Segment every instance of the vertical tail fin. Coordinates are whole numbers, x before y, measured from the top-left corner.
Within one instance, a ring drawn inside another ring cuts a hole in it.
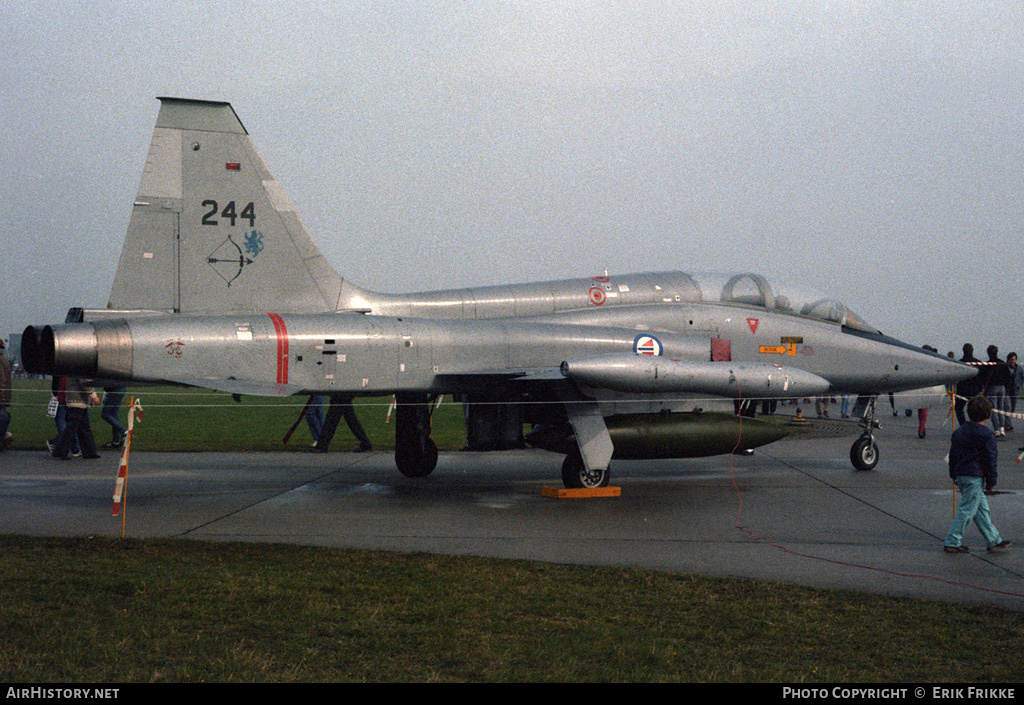
[[[331,267],[314,243],[281,188],[257,152],[250,137],[229,103],[160,97],[161,106],[108,305],[112,309],[141,309],[207,314],[266,311],[303,313],[333,311],[343,307],[343,292],[354,290]]]

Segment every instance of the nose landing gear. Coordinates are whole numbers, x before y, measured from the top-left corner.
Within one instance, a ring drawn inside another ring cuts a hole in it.
[[[873,436],[874,431],[880,427],[880,423],[875,418],[875,401],[876,397],[872,397],[867,403],[864,415],[861,418],[862,434],[853,444],[850,450],[850,459],[855,468],[860,471],[871,471],[877,466],[880,456],[878,447]]]

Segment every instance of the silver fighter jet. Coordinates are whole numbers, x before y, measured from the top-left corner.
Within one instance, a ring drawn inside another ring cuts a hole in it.
[[[386,294],[364,289],[341,277],[325,260],[229,103],[160,97],[160,110],[107,309],[72,309],[64,325],[28,326],[23,337],[24,366],[32,372],[153,383],[177,383],[247,395],[396,395],[396,464],[403,474],[421,478],[434,470],[439,455],[430,435],[430,411],[438,395],[453,395],[465,404],[469,446],[486,451],[522,443],[524,425],[532,425],[526,443],[566,454],[561,477],[568,488],[606,486],[612,458],[678,458],[744,451],[782,437],[785,428],[738,413],[759,401],[848,393],[861,398],[865,431],[850,450],[855,467],[871,470],[879,460],[871,409],[878,394],[950,384],[974,376],[977,370],[883,335],[836,299],[746,273],[657,272],[407,294]]]

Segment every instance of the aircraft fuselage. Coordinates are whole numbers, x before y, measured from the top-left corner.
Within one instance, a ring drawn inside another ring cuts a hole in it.
[[[794,376],[801,371],[828,381],[825,389],[808,384],[786,390],[792,397],[830,392],[869,394],[920,388],[975,374],[971,368],[877,335],[850,332],[837,325],[721,304],[610,307],[599,314],[584,312],[480,321],[452,320],[358,314],[252,314],[224,316],[155,316],[48,327],[53,372],[133,381],[195,383],[227,389],[246,386],[250,393],[284,394],[326,392],[374,395],[413,390],[455,394],[473,383],[452,376],[496,374],[525,376],[538,371],[551,372],[567,361],[613,354],[633,354],[694,362],[747,363],[786,370]],[[649,341],[656,349],[637,350],[639,339]],[[714,361],[714,340],[726,355]],[[762,391],[752,386],[748,395],[757,398]]]

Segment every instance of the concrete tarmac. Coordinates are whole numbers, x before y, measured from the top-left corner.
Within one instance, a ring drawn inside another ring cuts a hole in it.
[[[554,499],[541,496],[543,486],[560,487],[561,456],[535,449],[492,453],[444,452],[433,475],[417,481],[398,474],[391,453],[132,453],[127,488],[126,534],[131,537],[180,537],[203,540],[289,543],[518,558],[562,563],[637,566],[684,573],[764,579],[821,587],[1024,608],[1024,466],[1015,463],[1024,434],[1020,429],[1000,444],[998,493],[989,498],[996,527],[1016,544],[1005,552],[987,553],[975,526],[967,530],[968,555],[945,555],[941,546],[954,512],[954,492],[944,461],[951,429],[943,413],[933,409],[926,439],[918,439],[916,418],[884,418],[878,438],[882,459],[874,472],[856,472],[849,463],[849,447],[860,430],[853,422],[811,420],[814,429],[757,450],[753,457],[729,456],[690,460],[613,462],[613,484],[622,488],[620,498]],[[0,454],[0,533],[50,536],[121,535],[121,518],[110,516],[120,454],[107,451],[100,460],[55,460],[44,451],[8,451]]]

